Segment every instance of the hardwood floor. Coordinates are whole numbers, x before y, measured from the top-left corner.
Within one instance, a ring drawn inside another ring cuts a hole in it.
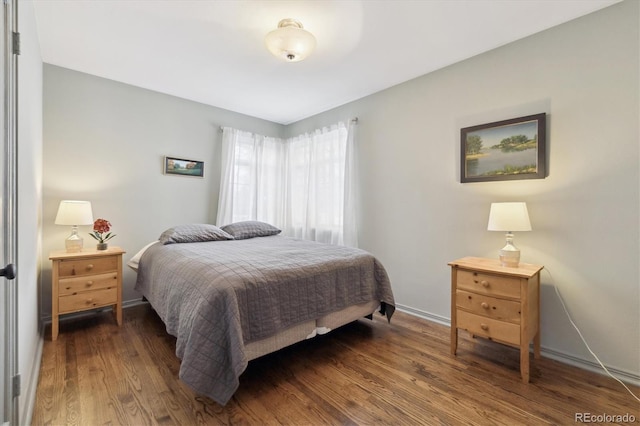
[[[240,387],[230,402],[223,407],[193,392],[177,378],[180,362],[175,355],[175,339],[167,334],[163,324],[148,305],[125,309],[123,327],[116,326],[111,312],[103,312],[89,318],[61,323],[59,339],[54,342],[46,335],[33,420],[34,425],[258,424],[314,425],[318,424],[363,425],[471,424],[490,425],[574,424],[576,413],[619,415],[628,413],[640,422],[640,405],[613,379],[543,358],[531,361],[531,384],[522,384],[519,373],[519,350],[461,334],[457,358],[449,355],[449,328],[396,311],[391,324],[377,315],[373,321],[361,320],[324,335],[252,361],[240,379]],[[636,394],[640,394],[638,387],[631,387]]]

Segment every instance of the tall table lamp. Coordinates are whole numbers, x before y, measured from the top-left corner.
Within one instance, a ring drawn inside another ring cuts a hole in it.
[[[527,209],[525,202],[507,202],[503,203],[491,203],[488,225],[488,231],[502,231],[506,232],[506,244],[500,251],[499,257],[502,266],[514,267],[518,267],[520,259],[520,251],[513,243],[513,231],[531,231],[531,226]]]
[[[67,252],[78,252],[82,251],[83,245],[83,239],[78,233],[78,225],[89,225],[93,224],[93,218],[91,204],[89,201],[63,200],[59,203],[59,207],[55,221],[55,225],[72,225],[71,233],[65,241],[65,245]]]

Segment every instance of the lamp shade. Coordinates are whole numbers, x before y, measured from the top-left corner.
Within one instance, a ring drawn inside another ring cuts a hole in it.
[[[60,202],[57,214],[55,220],[55,225],[89,225],[93,224],[93,219],[91,203],[88,201],[64,200]]]
[[[276,30],[269,32],[265,38],[265,43],[267,48],[273,55],[282,59],[288,62],[299,62],[306,58],[314,49],[316,45],[316,39],[311,33],[305,30],[300,22],[294,19],[288,18],[280,21]]]
[[[491,205],[487,230],[492,231],[531,231],[531,226],[526,204],[525,202],[507,202],[503,203],[492,203]]]

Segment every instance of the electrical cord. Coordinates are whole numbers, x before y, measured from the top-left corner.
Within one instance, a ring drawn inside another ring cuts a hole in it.
[[[611,377],[620,383],[636,400],[640,402],[640,398],[633,393],[627,386],[627,385],[609,371],[590,347],[579,329],[573,320],[570,315],[563,299],[559,291],[557,286],[555,285],[555,281],[550,271],[545,266],[544,270],[548,273],[557,296],[560,301],[564,311],[571,324],[577,332],[582,341],[587,349],[596,360],[605,372]]]

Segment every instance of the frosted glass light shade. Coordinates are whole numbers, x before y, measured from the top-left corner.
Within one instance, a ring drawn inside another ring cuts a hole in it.
[[[316,45],[316,39],[311,33],[305,30],[300,22],[294,19],[288,18],[280,21],[276,30],[269,32],[265,38],[265,43],[268,50],[275,56],[289,62],[298,62],[303,60],[310,55]]]
[[[78,233],[78,225],[89,225],[93,224],[93,218],[91,204],[87,201],[63,200],[60,203],[54,224],[61,225],[72,225],[71,233],[65,241],[65,247],[68,252],[78,252],[82,251],[83,245],[83,240]]]
[[[515,267],[519,267],[520,255],[520,251],[513,243],[513,231],[528,231],[532,230],[526,204],[523,202],[509,202],[505,203],[492,203],[489,216],[488,230],[493,231],[506,231],[506,245],[500,250],[499,257],[502,266]]]

